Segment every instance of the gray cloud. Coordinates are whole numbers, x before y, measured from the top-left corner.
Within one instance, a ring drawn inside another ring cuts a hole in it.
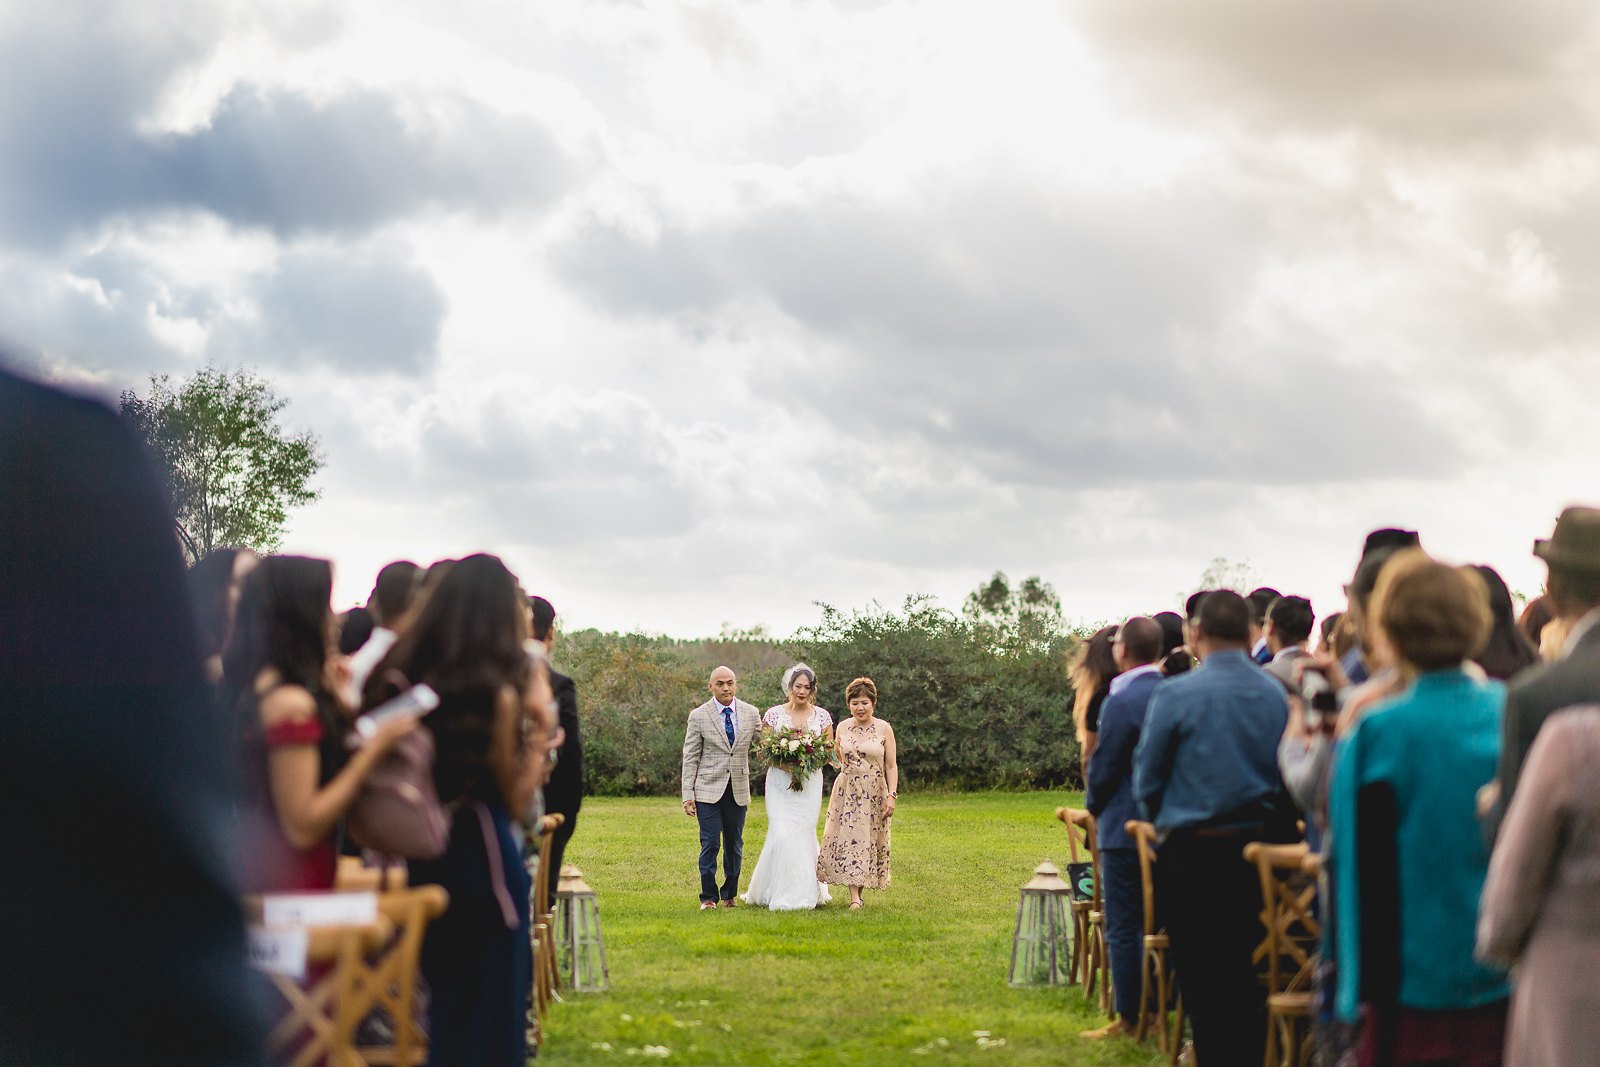
[[[812,335],[851,354],[804,381],[797,394],[842,430],[867,413],[868,434],[914,438],[1008,483],[1089,487],[1123,479],[1208,479],[1247,483],[1447,473],[1459,462],[1456,445],[1403,378],[1382,389],[1350,366],[1349,338],[1241,330],[1233,320],[1297,219],[1262,214],[1250,196],[1195,184],[1173,192],[1104,192],[1080,200],[986,182],[911,206],[832,204],[772,207],[723,230],[693,232],[670,227],[652,244],[603,228],[584,233],[562,252],[566,275],[609,308],[631,314],[709,321],[740,301],[770,302]],[[1324,465],[1310,470],[1294,448],[1274,445],[1264,426],[1277,418],[1333,429],[1359,411],[1367,430]],[[788,368],[768,366],[759,389],[784,389]]]
[[[109,16],[44,8],[35,17],[14,20],[0,41],[0,61],[10,85],[28,89],[0,95],[0,232],[16,240],[46,247],[119,215],[195,210],[212,212],[240,226],[261,227],[289,237],[311,231],[360,232],[433,206],[491,214],[513,207],[543,205],[560,193],[570,176],[569,165],[547,130],[526,116],[501,114],[465,97],[434,96],[413,102],[402,117],[402,100],[373,90],[355,90],[321,101],[291,90],[240,86],[228,93],[207,125],[188,133],[148,133],[138,128],[175,75],[207,54],[218,36],[217,20],[197,17],[197,27],[120,10]]]

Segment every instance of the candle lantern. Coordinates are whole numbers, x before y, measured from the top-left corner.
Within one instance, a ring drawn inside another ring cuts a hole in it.
[[[599,992],[609,988],[608,968],[595,891],[584,882],[581,871],[573,865],[563,865],[560,872],[556,896],[554,939],[566,988],[575,992]]]
[[[1073,947],[1073,925],[1070,913],[1070,887],[1054,864],[1046,860],[1036,868],[1033,878],[1021,888],[1008,983],[1014,987],[1069,984]]]

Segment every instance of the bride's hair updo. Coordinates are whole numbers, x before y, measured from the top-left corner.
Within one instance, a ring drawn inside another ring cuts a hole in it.
[[[875,707],[878,702],[878,690],[874,681],[869,677],[862,676],[851,681],[846,688],[846,699],[847,703],[857,697],[864,697],[870,700]]]
[[[816,685],[816,676],[814,670],[802,662],[787,669],[782,676],[781,685],[782,690],[786,696],[792,695],[792,689],[795,678],[802,676],[806,677],[811,684],[814,700]]]

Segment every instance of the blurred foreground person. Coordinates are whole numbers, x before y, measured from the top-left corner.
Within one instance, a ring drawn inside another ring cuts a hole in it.
[[[156,477],[131,434],[107,408],[0,373],[0,798],[6,812],[0,834],[0,1063],[43,1067],[108,1064],[173,1067],[259,1064],[265,1032],[248,999],[243,919],[228,839],[232,810],[230,738],[211,707],[171,514]]]
[[[564,815],[564,821],[553,836],[547,875],[548,898],[555,901],[558,882],[566,845],[575,832],[584,788],[583,759],[575,684],[571,678],[550,669],[548,673],[551,690],[557,705],[562,742],[543,789],[544,809],[546,813]],[[553,649],[556,613],[549,601],[542,597],[530,597],[533,639],[543,645],[547,654]]]
[[[1481,903],[1477,947],[1481,959],[1516,970],[1505,1057],[1508,1067],[1552,1067],[1600,1063],[1600,988],[1594,980],[1600,968],[1600,780],[1592,771],[1600,764],[1600,707],[1588,706],[1564,710],[1549,719],[1532,747],[1491,861]]]
[[[447,852],[436,860],[410,862],[411,882],[441,884],[450,894],[449,910],[427,929],[421,967],[431,989],[429,1062],[432,1067],[524,1067],[527,1059],[526,1012],[533,977],[529,933],[529,878],[523,864],[521,818],[542,783],[550,731],[530,713],[528,698],[533,667],[523,643],[528,639],[526,602],[515,577],[496,556],[476,555],[454,562],[443,574],[368,686],[366,702],[369,708],[387,697],[393,671],[413,683],[428,683],[441,698],[438,707],[421,721],[435,743],[434,779],[440,802],[454,806]]]
[[[327,560],[275,555],[262,561],[245,581],[232,641],[224,658],[224,699],[243,724],[245,739],[246,883],[256,892],[332,889],[337,861],[336,828],[380,758],[417,725],[411,717],[392,718],[352,754],[346,748],[351,722],[333,679],[332,569]]]
[[[1600,703],[1600,508],[1572,507],[1561,513],[1551,538],[1535,542],[1534,551],[1549,566],[1548,595],[1557,616],[1544,629],[1565,628],[1561,658],[1520,674],[1508,690],[1503,727],[1503,744],[1494,784],[1482,799],[1488,807],[1483,826],[1491,841],[1518,785],[1522,761],[1546,719],[1560,709],[1577,704]]]
[[[1474,959],[1474,928],[1489,857],[1472,815],[1476,785],[1490,777],[1498,752],[1503,686],[1466,669],[1466,661],[1481,650],[1491,627],[1486,589],[1473,571],[1437,563],[1418,549],[1405,549],[1384,566],[1371,602],[1372,623],[1409,683],[1397,696],[1378,701],[1355,723],[1336,757],[1329,809],[1337,911],[1337,1011],[1348,1022],[1366,1016],[1361,1064],[1491,1066],[1500,1064],[1509,992],[1503,972],[1485,967]]]

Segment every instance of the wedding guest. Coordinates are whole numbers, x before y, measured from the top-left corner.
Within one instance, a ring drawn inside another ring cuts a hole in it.
[[[1528,602],[1518,619],[1518,625],[1529,642],[1536,650],[1542,648],[1542,632],[1547,624],[1555,618],[1555,612],[1548,594],[1542,594]]]
[[[583,755],[575,684],[571,678],[552,669],[549,674],[550,687],[558,708],[558,717],[563,739],[543,790],[544,812],[564,815],[564,821],[553,836],[547,873],[549,899],[554,900],[565,848],[575,832],[583,795],[584,781]],[[549,652],[554,646],[556,612],[550,602],[541,596],[530,597],[532,636]]]
[[[1162,653],[1163,631],[1153,619],[1134,616],[1119,626],[1112,649],[1120,673],[1112,680],[1109,694],[1102,707],[1100,739],[1089,765],[1085,805],[1098,825],[1104,909],[1104,929],[1111,969],[1114,1007],[1117,1018],[1109,1025],[1079,1035],[1093,1039],[1133,1034],[1137,1028],[1142,977],[1143,889],[1136,842],[1125,832],[1125,822],[1140,818],[1132,789],[1133,755],[1139,741],[1150,699],[1162,677],[1157,661]]]
[[[1505,1058],[1508,1067],[1553,1067],[1600,1063],[1600,987],[1593,981],[1600,965],[1600,863],[1600,778],[1592,772],[1600,763],[1600,708],[1589,706],[1559,711],[1548,719],[1532,745],[1490,864],[1480,906],[1477,951],[1483,961],[1515,970]]]
[[[386,564],[379,572],[367,605],[373,625],[370,636],[351,656],[349,663],[350,687],[357,703],[372,672],[397,642],[401,621],[416,599],[422,587],[425,574],[413,561],[401,560]]]
[[[1273,602],[1280,598],[1281,594],[1274,588],[1262,586],[1252,591],[1246,598],[1251,610],[1250,651],[1251,658],[1259,665],[1265,666],[1271,661],[1272,653],[1266,641],[1265,630],[1267,611]]]
[[[1486,592],[1474,573],[1433,561],[1416,548],[1403,550],[1386,564],[1370,604],[1373,622],[1411,681],[1401,694],[1375,705],[1354,724],[1335,763],[1329,814],[1337,909],[1337,1013],[1348,1022],[1367,1017],[1362,1058],[1365,1063],[1490,1065],[1500,1063],[1508,992],[1504,974],[1473,959],[1473,930],[1489,858],[1472,814],[1475,785],[1491,776],[1499,743],[1499,718],[1505,688],[1465,670],[1465,662],[1482,647],[1491,626]]]
[[[1161,656],[1157,663],[1163,677],[1182,673],[1192,668],[1194,660],[1185,647],[1184,617],[1173,611],[1163,611],[1152,617],[1161,627],[1163,634],[1163,642]]]
[[[435,784],[440,801],[454,806],[447,851],[440,859],[410,862],[411,882],[440,884],[450,893],[450,908],[429,926],[422,950],[422,970],[431,991],[429,1012],[430,1064],[524,1067],[527,1054],[526,1013],[532,978],[528,904],[530,884],[522,862],[520,817],[543,781],[545,730],[535,727],[525,702],[532,666],[523,642],[528,638],[526,601],[514,575],[493,555],[472,555],[447,569],[385,660],[386,668],[433,687],[441,701],[421,723],[435,741]],[[368,685],[368,706],[382,698],[386,680],[376,677]]]
[[[1562,512],[1550,539],[1536,541],[1533,552],[1545,561],[1548,569],[1547,591],[1557,616],[1547,628],[1560,625],[1567,627],[1562,658],[1521,673],[1508,689],[1499,764],[1484,823],[1491,840],[1516,788],[1523,758],[1546,719],[1558,709],[1577,704],[1600,703],[1600,509],[1574,506]]]
[[[1343,628],[1346,616],[1344,612],[1335,612],[1323,618],[1318,628],[1317,651],[1331,653],[1336,657],[1342,655],[1342,651],[1337,648],[1336,643]]]
[[[1110,681],[1118,672],[1112,653],[1112,643],[1117,627],[1105,625],[1078,646],[1068,670],[1074,693],[1073,716],[1077,739],[1080,747],[1080,764],[1085,774],[1097,741],[1100,709],[1109,691]]]
[[[348,657],[355,653],[368,642],[375,629],[371,613],[365,607],[357,606],[347,610],[339,616],[337,630],[337,650],[340,655]]]
[[[216,548],[189,568],[187,578],[206,674],[212,684],[220,684],[222,679],[222,655],[232,632],[242,581],[259,560],[250,549]]]
[[[1155,870],[1182,998],[1193,1027],[1195,1048],[1200,1064],[1256,1064],[1264,1058],[1266,996],[1251,959],[1260,938],[1260,889],[1255,871],[1242,859],[1242,849],[1253,840],[1288,840],[1294,836],[1293,815],[1282,796],[1275,752],[1288,715],[1284,688],[1249,660],[1250,607],[1238,593],[1224,590],[1207,593],[1200,601],[1193,636],[1200,667],[1164,682],[1153,692],[1133,761],[1133,795],[1146,819],[1154,823],[1160,842]]]
[[[336,827],[377,760],[416,725],[414,720],[392,720],[352,755],[344,744],[350,729],[348,711],[339,701],[332,679],[332,568],[326,560],[276,555],[263,560],[244,581],[233,638],[224,657],[223,700],[237,713],[245,731],[244,797],[249,887],[258,892],[332,888],[336,869]]]
[[[1490,678],[1508,682],[1525,669],[1539,662],[1538,651],[1526,638],[1518,625],[1510,592],[1503,579],[1494,568],[1482,564],[1470,567],[1485,582],[1492,621],[1492,627],[1487,643],[1474,660]]]
[[[128,1067],[252,1067],[263,1062],[265,1027],[249,994],[239,880],[234,869],[232,741],[212,702],[166,492],[129,428],[104,406],[0,371],[0,784],[6,814],[0,828],[0,1063],[20,1065],[124,1065]]]
[[[816,872],[818,882],[849,886],[851,910],[863,907],[863,889],[886,889],[890,883],[890,835],[899,782],[895,734],[889,723],[875,717],[878,695],[877,685],[868,677],[854,678],[845,689],[850,720],[837,726],[836,739],[841,769],[833,783]]]
[[[1341,657],[1341,669],[1351,685],[1360,685],[1367,680],[1372,670],[1366,660],[1367,651],[1361,640],[1366,630],[1364,610],[1371,595],[1372,585],[1355,588],[1365,574],[1375,575],[1382,562],[1404,548],[1420,546],[1420,539],[1416,532],[1393,528],[1383,528],[1367,534],[1356,571],[1356,580],[1346,590],[1349,600],[1347,612],[1357,642]],[[1375,561],[1375,565],[1369,568],[1368,564]]]
[[[1278,597],[1268,608],[1262,633],[1271,656],[1266,665],[1267,672],[1277,679],[1290,693],[1297,692],[1293,665],[1310,656],[1307,647],[1314,624],[1314,614],[1310,600],[1299,596]]]
[[[736,907],[743,852],[743,831],[750,798],[749,775],[749,751],[760,725],[760,716],[755,707],[737,698],[738,680],[734,672],[724,665],[713,670],[708,685],[712,698],[692,711],[688,718],[682,757],[681,784],[683,811],[697,820],[699,831],[700,910],[722,907]],[[716,879],[718,851],[722,851],[724,880],[719,892]]]

